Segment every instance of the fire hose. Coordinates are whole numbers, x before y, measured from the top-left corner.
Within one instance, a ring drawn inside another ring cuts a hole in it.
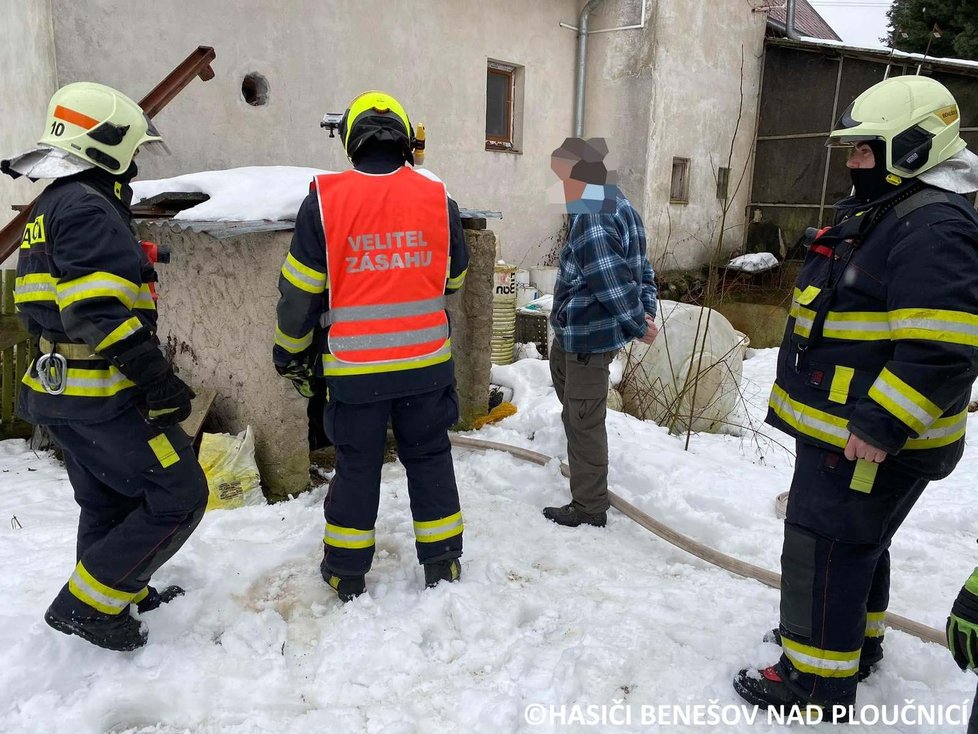
[[[769,570],[724,554],[674,530],[613,493],[609,491],[610,505],[620,512],[668,543],[713,565],[742,577],[756,580],[772,588],[780,589],[781,576]],[[544,467],[552,461],[553,457],[516,446],[472,438],[456,434],[449,434],[452,445],[461,448],[482,451],[500,451]],[[885,621],[888,626],[914,636],[923,641],[946,646],[946,637],[944,632],[902,616],[887,612]],[[560,471],[563,476],[569,478],[570,470],[566,463],[560,463]]]

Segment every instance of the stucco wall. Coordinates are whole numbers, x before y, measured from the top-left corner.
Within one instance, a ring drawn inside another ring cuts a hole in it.
[[[687,267],[704,262],[713,252],[719,232],[722,202],[716,198],[716,170],[727,165],[738,116],[742,113],[730,169],[730,202],[723,240],[724,251],[741,245],[744,235],[745,211],[749,198],[752,149],[758,101],[766,13],[753,12],[749,4],[738,2],[690,2],[686,0],[658,0],[654,14],[656,45],[654,65],[655,80],[650,111],[645,212],[653,260],[663,270]],[[689,204],[669,204],[672,157],[691,158]]]
[[[48,101],[56,88],[55,54],[50,0],[0,0],[0,24],[5,30],[0,36],[0,103],[2,118],[0,125],[0,157],[7,158],[28,149],[35,144],[42,131]],[[22,178],[15,180],[0,174],[0,228],[15,216],[10,205],[30,202],[43,187]],[[15,267],[16,254],[5,263],[0,263],[4,267]]]
[[[544,188],[552,182],[548,155],[571,130],[575,35],[557,24],[576,18],[578,0],[494,0],[490,2],[435,0],[423,3],[386,0],[317,0],[208,2],[169,0],[163,12],[159,3],[148,0],[52,0],[58,20],[55,33],[62,83],[91,78],[116,86],[137,99],[197,44],[212,45],[216,48],[215,78],[205,84],[195,81],[157,119],[174,155],[167,159],[140,158],[141,178],[245,165],[283,164],[342,169],[348,166],[337,138],[331,140],[318,126],[325,111],[342,111],[353,96],[367,89],[383,88],[403,100],[413,121],[424,121],[428,129],[428,167],[442,177],[461,206],[501,210],[506,218],[494,223],[505,257],[522,264],[535,264],[540,252],[549,251],[560,224],[559,213],[546,210]],[[489,58],[525,65],[526,111],[522,154],[485,151],[486,63]],[[271,90],[266,107],[250,107],[240,94],[242,78],[254,70],[266,76]],[[136,43],[103,43],[106,38],[138,39]]]

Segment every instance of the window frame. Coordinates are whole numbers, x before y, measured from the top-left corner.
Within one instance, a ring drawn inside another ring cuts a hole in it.
[[[488,114],[489,94],[489,78],[494,75],[506,78],[507,82],[507,94],[505,103],[507,135],[502,136],[490,134],[486,128],[485,133],[485,150],[508,152],[519,152],[517,137],[518,97],[518,77],[521,67],[516,65],[489,59],[487,65],[486,107]]]
[[[689,202],[691,159],[682,157],[673,157],[672,164],[670,182],[670,196],[669,200],[671,204],[688,204]],[[677,171],[680,176],[677,182]],[[680,190],[682,191],[677,191],[677,183]]]

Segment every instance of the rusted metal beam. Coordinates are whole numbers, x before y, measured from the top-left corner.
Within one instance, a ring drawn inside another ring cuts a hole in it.
[[[210,65],[216,56],[214,48],[205,46],[199,46],[148,94],[139,103],[149,117],[155,116],[184,88],[197,76],[206,81],[214,77],[214,73]],[[37,198],[0,230],[0,263],[6,260],[19,246],[32,209]]]

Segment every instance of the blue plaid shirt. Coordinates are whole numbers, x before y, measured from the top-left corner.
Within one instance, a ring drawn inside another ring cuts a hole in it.
[[[596,353],[616,350],[646,334],[645,313],[655,317],[657,296],[653,270],[648,260],[644,227],[639,215],[621,192],[617,191],[615,213],[571,215],[568,239],[560,255],[560,264],[551,318],[556,337],[565,351],[571,353]]]

